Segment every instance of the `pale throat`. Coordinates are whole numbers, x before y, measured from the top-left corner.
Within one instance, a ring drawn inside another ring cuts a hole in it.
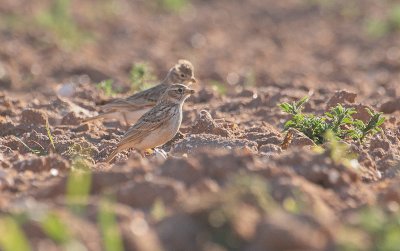
[[[160,101],[166,105],[164,106],[178,105],[183,104],[183,101],[170,97],[169,97],[165,99],[166,100]]]

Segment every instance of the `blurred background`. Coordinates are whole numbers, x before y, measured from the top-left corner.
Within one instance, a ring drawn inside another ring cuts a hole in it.
[[[0,0],[0,246],[4,251],[29,250],[113,250],[204,250],[211,251],[234,250],[399,250],[400,196],[399,92],[400,68],[400,1],[388,0],[79,0]],[[210,150],[193,154],[190,158],[172,158],[159,165],[132,156],[126,163],[104,167],[101,162],[125,131],[122,127],[81,124],[83,110],[85,117],[104,101],[146,88],[163,78],[170,67],[183,57],[193,62],[201,91],[185,103],[184,124],[193,126],[184,128],[175,140],[198,133],[197,141],[187,141],[188,147],[208,141],[216,145],[244,142],[239,151],[226,152]],[[301,137],[294,149],[286,149],[292,136],[283,138],[282,128],[286,117],[277,104],[314,95],[304,111],[323,114],[333,103],[347,104],[370,117],[365,108],[386,112],[385,132],[372,138],[371,145],[352,142],[351,147],[358,155],[358,160],[352,156],[350,161],[366,169],[357,169],[342,164],[349,159],[347,147],[335,143],[323,154],[298,149],[314,144],[309,138]],[[210,110],[210,116],[199,117],[199,110]],[[254,144],[257,155],[244,146],[248,143]],[[62,92],[69,100],[55,97]],[[332,155],[344,162],[338,164]]]
[[[303,89],[337,89],[344,88],[357,91],[364,102],[381,95],[395,96],[399,78],[400,60],[400,49],[398,43],[400,24],[400,2],[392,0],[375,1],[371,0],[288,0],[284,1],[262,0],[155,0],[151,1],[137,0],[0,0],[0,89],[27,92],[31,90],[47,90],[48,86],[68,82],[96,83],[106,80],[112,80],[112,87],[126,88],[136,71],[151,71],[155,80],[161,78],[178,59],[183,58],[193,61],[197,75],[203,85],[212,85],[222,92],[230,90],[229,86],[264,86],[273,85],[282,87],[295,85]]]

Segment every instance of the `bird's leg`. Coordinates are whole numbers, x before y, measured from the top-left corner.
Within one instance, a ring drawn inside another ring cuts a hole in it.
[[[139,151],[138,149],[138,151],[143,159],[144,158],[145,158],[150,155],[153,154],[153,150],[151,149],[144,149],[146,150],[141,150]]]
[[[126,113],[122,113],[124,119],[125,125],[127,128],[128,130],[129,126],[128,120],[126,114]]]
[[[144,152],[146,156],[148,156],[154,153],[153,149],[145,149]]]
[[[146,157],[145,151],[138,151],[143,159],[144,158]]]
[[[162,149],[156,148],[154,148],[154,152],[158,153],[160,155],[165,159],[167,159],[168,154]]]

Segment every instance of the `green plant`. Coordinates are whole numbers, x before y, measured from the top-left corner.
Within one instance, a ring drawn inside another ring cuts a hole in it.
[[[99,204],[100,209],[98,215],[98,223],[100,227],[104,244],[104,250],[109,251],[120,251],[124,250],[123,244],[116,220],[112,203],[108,199],[103,199]]]
[[[252,70],[248,71],[245,77],[244,86],[249,87],[255,87],[256,85],[256,75],[254,71],[255,70]]]
[[[31,250],[29,243],[24,233],[18,223],[14,218],[8,216],[0,218],[0,244],[1,250],[6,251],[13,251],[17,250],[22,251],[27,251]]]
[[[35,149],[33,149],[30,147],[19,138],[17,137],[15,137],[16,139],[17,140],[26,148],[32,153],[40,156],[45,154],[43,153],[45,152]],[[42,148],[43,150],[43,147]]]
[[[400,30],[400,4],[396,4],[392,6],[391,5],[390,11],[387,12],[386,16],[380,19],[373,18],[369,18],[365,20],[365,29],[366,33],[372,37],[379,38]]]
[[[350,135],[351,137],[355,139],[360,139],[360,141],[363,141],[368,135],[372,135],[377,133],[381,131],[381,130],[380,126],[384,123],[385,119],[386,118],[382,116],[382,113],[371,111],[373,110],[367,109],[367,111],[371,117],[367,124],[360,120],[354,120],[354,128],[350,130],[349,129]]]
[[[19,138],[17,137],[14,138],[18,141],[27,149],[32,153],[39,156],[43,156],[49,153],[46,151],[44,147],[37,142],[36,141],[32,141],[32,143],[34,143],[40,147],[42,149],[40,150],[31,148],[24,142]],[[51,133],[50,127],[48,121],[46,121],[45,127],[51,144],[53,149],[54,151],[55,149],[54,139]]]
[[[43,219],[40,220],[41,226],[46,235],[53,239],[56,243],[63,244],[65,244],[71,240],[71,234],[59,215],[54,212],[48,212]]]
[[[55,37],[58,42],[65,48],[69,49],[77,47],[84,41],[88,38],[88,34],[80,29],[74,20],[70,12],[71,7],[70,6],[71,3],[70,0],[53,0],[50,8],[42,12],[37,15],[36,20],[38,24],[51,31],[51,32]]]
[[[338,141],[333,131],[329,130],[325,133],[325,134],[324,138],[327,143],[326,152],[336,165],[337,164],[341,164],[347,167],[356,167],[355,165],[359,163],[357,162],[352,162],[357,160],[357,155],[351,152],[350,147],[346,144],[342,142]]]
[[[48,120],[46,120],[46,125],[45,125],[47,133],[48,136],[51,144],[53,148],[53,150],[55,150],[55,146],[53,136],[52,136]]]
[[[177,12],[181,10],[187,5],[189,1],[187,0],[158,0],[160,6],[164,9],[168,11]]]
[[[389,21],[391,24],[392,28],[397,30],[400,29],[400,4],[396,4],[391,10],[389,16]]]
[[[77,213],[81,213],[84,209],[87,203],[91,187],[92,181],[92,177],[91,168],[93,164],[93,160],[91,157],[92,149],[87,146],[78,144],[74,144],[69,147],[67,151],[67,155],[71,158],[71,170],[68,177],[66,186],[66,196],[67,202],[71,209]]]
[[[89,195],[91,186],[91,172],[87,171],[75,170],[77,171],[71,171],[68,177],[66,190],[67,190],[66,198],[71,210],[79,214],[79,213],[83,212],[88,200]]]
[[[333,5],[334,3],[333,1],[327,0],[304,0],[304,2],[308,5],[323,7],[327,7],[327,6],[329,7]]]
[[[352,218],[351,222],[346,224],[346,226],[339,233],[338,243],[340,248],[339,250],[352,251],[359,251],[363,250],[372,251],[397,251],[400,245],[400,221],[400,213],[398,212],[394,213],[385,211],[381,208],[375,207],[371,207],[363,209],[355,214]]]
[[[279,104],[279,107],[285,112],[294,115],[300,114],[302,110],[305,103],[308,102],[309,98],[307,97],[303,97],[303,98],[297,101],[293,101],[292,103],[286,103]]]
[[[306,114],[302,113],[303,106],[309,99],[306,97],[295,102],[278,104],[282,111],[293,116],[284,124],[285,130],[292,128],[296,129],[303,133],[317,144],[321,144],[325,142],[325,136],[328,131],[332,131],[333,137],[337,140],[342,140],[350,138],[354,140],[363,141],[368,135],[372,135],[380,131],[380,127],[385,120],[381,113],[377,113],[367,109],[367,110],[371,117],[367,124],[365,124],[360,120],[353,119],[352,115],[356,114],[355,108],[346,108],[339,104],[322,115]]]
[[[113,80],[109,79],[107,80],[102,81],[96,85],[96,87],[104,92],[106,96],[112,96],[118,93],[113,89]]]
[[[133,92],[141,90],[147,89],[152,86],[151,85],[150,83],[157,81],[157,80],[148,64],[144,63],[137,63],[132,66],[130,73],[131,91]]]
[[[92,159],[93,150],[90,146],[90,144],[85,143],[79,144],[75,144],[75,143],[70,145],[65,153],[65,155],[69,157],[71,160],[71,169],[76,170],[90,170],[90,168],[94,162],[93,157]]]
[[[151,209],[150,214],[154,220],[155,219],[156,221],[160,221],[167,216],[166,208],[164,202],[160,199],[156,199]]]
[[[330,110],[330,112],[326,112],[325,114],[330,120],[330,122],[329,129],[332,130],[333,134],[339,136],[337,137],[341,138],[345,137],[347,132],[343,126],[346,125],[350,125],[354,122],[353,121],[352,115],[356,113],[355,109],[353,108],[345,108],[340,104],[338,104],[338,105]]]
[[[378,38],[382,37],[386,35],[390,32],[389,24],[387,20],[382,20],[371,18],[365,20],[365,25],[364,23],[365,28],[364,29],[366,34],[374,38]]]
[[[233,211],[231,206],[236,204],[240,201],[245,201],[249,200],[260,209],[265,212],[267,212],[271,209],[276,207],[275,202],[270,195],[269,190],[268,184],[259,176],[255,175],[251,175],[244,173],[243,173],[230,177],[225,190],[221,193],[221,197],[223,202],[222,206],[226,208],[227,211]]]
[[[226,95],[227,91],[228,91],[226,86],[223,83],[216,80],[212,80],[211,83],[212,88],[218,93],[221,95]]]

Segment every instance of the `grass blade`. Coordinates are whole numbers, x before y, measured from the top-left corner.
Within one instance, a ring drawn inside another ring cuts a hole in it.
[[[123,251],[124,249],[123,244],[116,220],[111,201],[104,199],[100,202],[100,208],[98,216],[98,223],[100,226],[103,241],[104,249],[106,251]]]
[[[9,217],[0,218],[0,246],[3,251],[30,251],[31,249],[28,241],[24,233],[18,224],[13,218]]]
[[[84,208],[87,203],[91,186],[91,172],[83,171],[71,171],[67,183],[67,202],[72,210],[79,214],[79,213],[83,212]]]

